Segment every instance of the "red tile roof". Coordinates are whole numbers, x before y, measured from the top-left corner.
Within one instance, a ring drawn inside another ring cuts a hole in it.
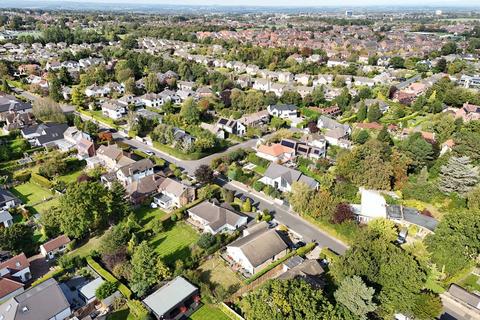
[[[21,283],[8,278],[0,278],[0,299],[1,299],[21,288],[25,285]]]
[[[56,238],[51,240],[47,242],[42,245],[44,249],[48,252],[54,251],[64,245],[67,245],[70,241],[70,239],[65,235],[61,235]]]
[[[27,258],[24,253],[22,253],[9,259],[0,264],[0,270],[6,268],[10,270],[10,273],[15,273],[24,269],[30,266],[30,264]]]

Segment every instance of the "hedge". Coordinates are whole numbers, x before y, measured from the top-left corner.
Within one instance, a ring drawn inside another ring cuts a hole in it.
[[[42,283],[52,278],[53,278],[57,277],[61,275],[66,271],[62,268],[60,268],[60,269],[50,272],[39,278],[32,283],[31,287],[33,287]]]
[[[129,308],[130,312],[134,319],[139,320],[141,320],[150,319],[149,315],[149,311],[146,308],[140,301],[136,300],[129,300],[127,301],[127,305]]]
[[[31,176],[31,182],[35,183],[48,189],[51,189],[52,187],[52,183],[46,178],[36,173],[32,173]]]
[[[255,274],[244,282],[249,285],[252,282],[265,274],[282,263],[295,255],[300,255],[302,256],[306,254],[312,250],[317,245],[314,243],[310,243],[305,246],[298,249],[290,252],[280,259],[274,262],[265,268]]]
[[[90,256],[86,258],[88,265],[103,278],[108,281],[113,283],[118,284],[118,290],[128,299],[132,296],[132,292],[128,287],[123,284],[110,273],[106,270],[97,262]]]

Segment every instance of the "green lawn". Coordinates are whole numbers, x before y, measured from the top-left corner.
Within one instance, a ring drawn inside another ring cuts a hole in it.
[[[169,264],[174,264],[176,260],[183,260],[190,256],[190,246],[198,240],[199,234],[191,227],[184,222],[180,221],[174,224],[171,228],[151,238],[150,243],[157,253]]]
[[[480,292],[480,281],[479,277],[474,274],[469,274],[467,277],[460,282],[460,285],[465,288],[469,291],[472,292],[476,291]]]
[[[41,201],[47,198],[52,197],[52,193],[48,190],[36,184],[31,182],[26,183],[22,184],[15,187],[10,190],[13,194],[17,196],[22,202],[27,205],[36,203]]]
[[[201,271],[200,277],[201,281],[206,283],[220,285],[228,290],[233,287],[239,288],[242,284],[241,280],[237,274],[230,268],[226,264],[220,257],[216,257],[207,261],[198,268],[199,271]]]
[[[131,316],[129,309],[127,308],[128,309],[123,309],[116,311],[112,313],[107,316],[107,320],[135,320],[133,316],[132,314]]]
[[[44,202],[34,206],[30,207],[31,209],[30,211],[35,214],[44,212],[46,210],[50,209],[50,208],[59,204],[59,199],[58,197],[45,202]]]
[[[76,182],[78,177],[83,173],[83,170],[76,170],[78,171],[74,171],[62,176],[58,177],[58,180],[62,181],[66,183]]]
[[[230,318],[221,311],[221,310],[214,306],[210,305],[204,305],[189,317],[190,320],[230,320]]]
[[[136,215],[138,219],[140,224],[144,229],[148,227],[155,217],[156,218],[161,218],[167,215],[167,213],[162,210],[158,208],[152,208],[146,205],[143,206],[136,210]]]
[[[81,257],[86,257],[90,255],[92,250],[97,250],[99,246],[102,235],[99,236],[91,237],[88,242],[87,242],[69,253],[69,254],[73,255],[77,255]]]

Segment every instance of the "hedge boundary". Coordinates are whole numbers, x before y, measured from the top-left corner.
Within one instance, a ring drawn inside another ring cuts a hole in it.
[[[89,266],[103,278],[108,281],[114,283],[118,285],[118,290],[128,299],[130,299],[133,294],[131,290],[125,285],[122,283],[109,272],[106,270],[97,262],[90,256],[85,259],[86,260]]]

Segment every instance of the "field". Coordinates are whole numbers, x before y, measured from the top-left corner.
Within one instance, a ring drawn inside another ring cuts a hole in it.
[[[198,268],[201,273],[200,277],[202,281],[212,284],[220,285],[226,289],[237,287],[241,287],[242,283],[237,274],[230,269],[223,260],[219,257],[215,257],[207,261]]]
[[[27,205],[31,205],[42,201],[46,198],[53,197],[52,193],[48,190],[32,182],[28,182],[17,186],[11,189],[11,192],[19,198],[23,203]]]
[[[190,320],[230,320],[230,318],[221,311],[221,310],[214,306],[208,305],[204,305],[189,317]]]

